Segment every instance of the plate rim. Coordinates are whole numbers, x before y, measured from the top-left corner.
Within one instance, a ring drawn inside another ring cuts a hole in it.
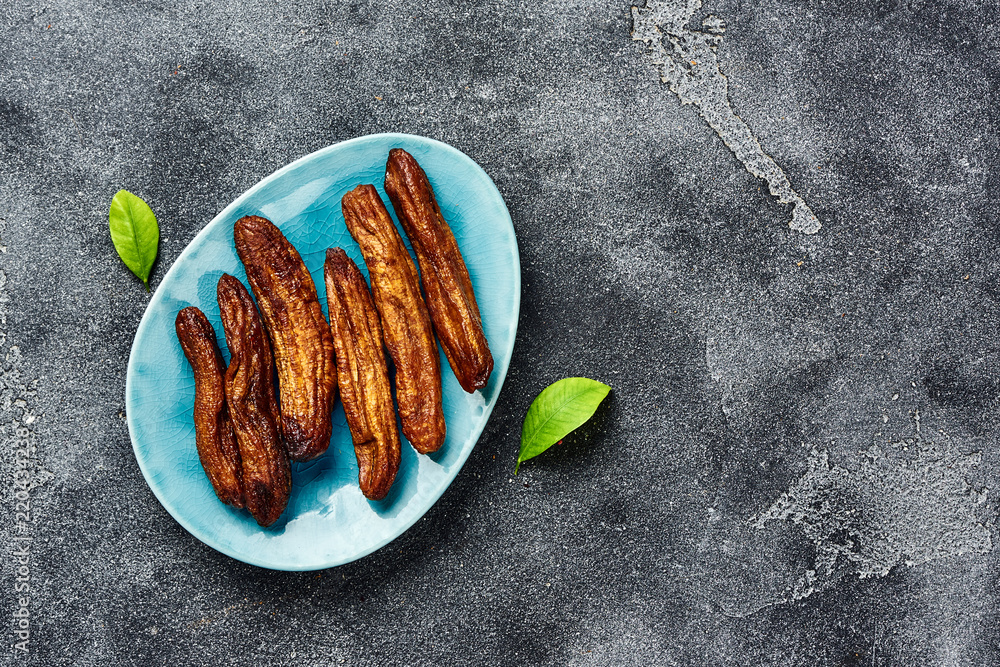
[[[425,136],[394,132],[383,132],[356,137],[331,144],[302,156],[265,176],[237,197],[200,229],[173,261],[169,269],[158,282],[138,324],[131,346],[126,370],[125,397],[126,420],[133,453],[147,486],[170,516],[191,535],[210,548],[235,560],[259,567],[277,571],[314,571],[332,568],[358,560],[382,548],[407,531],[433,507],[458,476],[468,458],[476,447],[495,406],[509,370],[519,323],[522,283],[520,255],[516,232],[507,204],[492,178],[476,161],[462,151],[442,141]],[[507,360],[497,379],[499,383],[496,399],[485,407],[482,421],[471,447],[457,457],[454,475],[430,499],[426,507],[397,532],[345,560],[339,559],[328,562],[292,564],[275,563],[251,554],[237,553],[212,540],[211,535],[192,526],[181,513],[163,498],[158,488],[150,481],[152,476],[139,449],[133,423],[133,380],[136,372],[133,365],[140,336],[151,323],[146,314],[163,299],[159,287],[169,279],[181,261],[192,252],[191,248],[218,220],[229,215],[247,199],[277,179],[306,162],[318,159],[327,153],[356,144],[379,139],[400,140],[428,144],[465,161],[486,180],[496,193],[502,205],[503,216],[512,231],[514,270],[514,285],[513,332],[503,358]]]

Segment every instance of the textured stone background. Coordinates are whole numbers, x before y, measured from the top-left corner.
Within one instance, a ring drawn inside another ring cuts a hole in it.
[[[1000,257],[998,253],[998,10],[988,1],[710,0],[692,25],[711,12],[728,26],[717,56],[730,84],[730,102],[824,225],[814,237],[788,230],[789,208],[768,195],[699,115],[663,85],[640,44],[631,41],[629,4],[504,2],[478,7],[437,2],[27,0],[0,5],[0,416],[3,444],[0,497],[2,664],[63,665],[153,664],[1000,665],[996,492],[1000,479]],[[425,517],[395,542],[359,562],[320,573],[281,574],[244,565],[201,545],[169,517],[146,486],[133,457],[123,412],[126,357],[148,297],[116,256],[107,234],[107,205],[122,186],[147,199],[160,218],[162,239],[154,286],[197,231],[246,188],[293,159],[339,140],[381,131],[413,132],[449,142],[476,159],[494,179],[512,213],[522,253],[524,286],[519,334],[509,378],[483,437],[452,487]],[[566,375],[588,375],[613,385],[613,396],[584,435],[513,472],[522,416],[540,388]],[[31,448],[31,653],[15,652],[15,449]]]

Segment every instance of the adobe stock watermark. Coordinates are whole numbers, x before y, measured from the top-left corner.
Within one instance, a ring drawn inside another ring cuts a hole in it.
[[[15,427],[14,452],[13,491],[12,497],[14,505],[14,529],[12,535],[11,563],[14,575],[13,646],[15,653],[28,654],[31,636],[31,572],[32,568],[31,547],[33,536],[33,525],[31,519],[31,492],[37,483],[35,473],[34,448],[31,431],[26,424],[19,424]]]

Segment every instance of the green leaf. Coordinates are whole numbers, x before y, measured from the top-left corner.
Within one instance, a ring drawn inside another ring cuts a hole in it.
[[[109,213],[110,234],[117,253],[125,264],[144,284],[149,292],[148,280],[150,272],[158,251],[159,229],[155,215],[144,200],[125,190],[120,190],[113,198]]]
[[[609,386],[597,381],[581,377],[570,377],[555,382],[542,391],[532,403],[525,418],[522,430],[520,451],[515,471],[516,475],[521,463],[542,453],[590,419],[600,404],[611,390]]]

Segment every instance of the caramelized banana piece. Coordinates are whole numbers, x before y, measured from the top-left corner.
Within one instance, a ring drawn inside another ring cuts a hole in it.
[[[195,307],[186,307],[179,312],[175,321],[175,329],[182,348],[193,369],[195,382],[194,420],[196,445],[201,463],[217,495],[222,502],[237,508],[245,507],[241,481],[241,461],[226,403],[223,379],[224,363],[216,342],[214,329],[202,311]]]
[[[392,220],[373,185],[360,185],[342,198],[342,210],[348,229],[360,247],[370,276],[373,301],[380,315],[386,346],[395,366],[396,397],[404,436],[417,451],[425,454],[438,450],[444,442],[446,429],[442,404],[441,376],[439,356],[427,307],[421,295],[417,270]]]
[[[321,307],[313,281],[299,254],[274,224],[260,216],[245,216],[234,225],[235,244],[262,315],[272,344],[280,391],[281,432],[291,459],[303,462],[321,455],[329,445],[332,429],[331,415],[337,384],[332,337]]]
[[[291,477],[288,454],[281,440],[279,422],[280,414],[274,386],[274,369],[270,345],[256,307],[244,285],[232,275],[224,274],[218,282],[217,294],[225,337],[230,354],[230,362],[225,374],[225,388],[226,400],[242,463],[241,477],[246,507],[260,526],[270,526],[280,517],[288,502],[291,486]]]
[[[354,445],[359,467],[359,485],[365,496],[373,500],[383,500],[391,487],[400,463],[400,444],[383,346],[382,333],[378,315],[362,274],[341,248],[328,249],[325,267],[328,308],[336,351],[341,397]]]
[[[493,368],[493,361],[483,329],[480,314],[468,272],[454,236],[442,215],[431,186],[425,173],[414,158],[404,150],[396,148],[389,151],[384,186],[400,221],[416,253],[433,325],[451,367],[464,390],[470,393],[485,387]]]

